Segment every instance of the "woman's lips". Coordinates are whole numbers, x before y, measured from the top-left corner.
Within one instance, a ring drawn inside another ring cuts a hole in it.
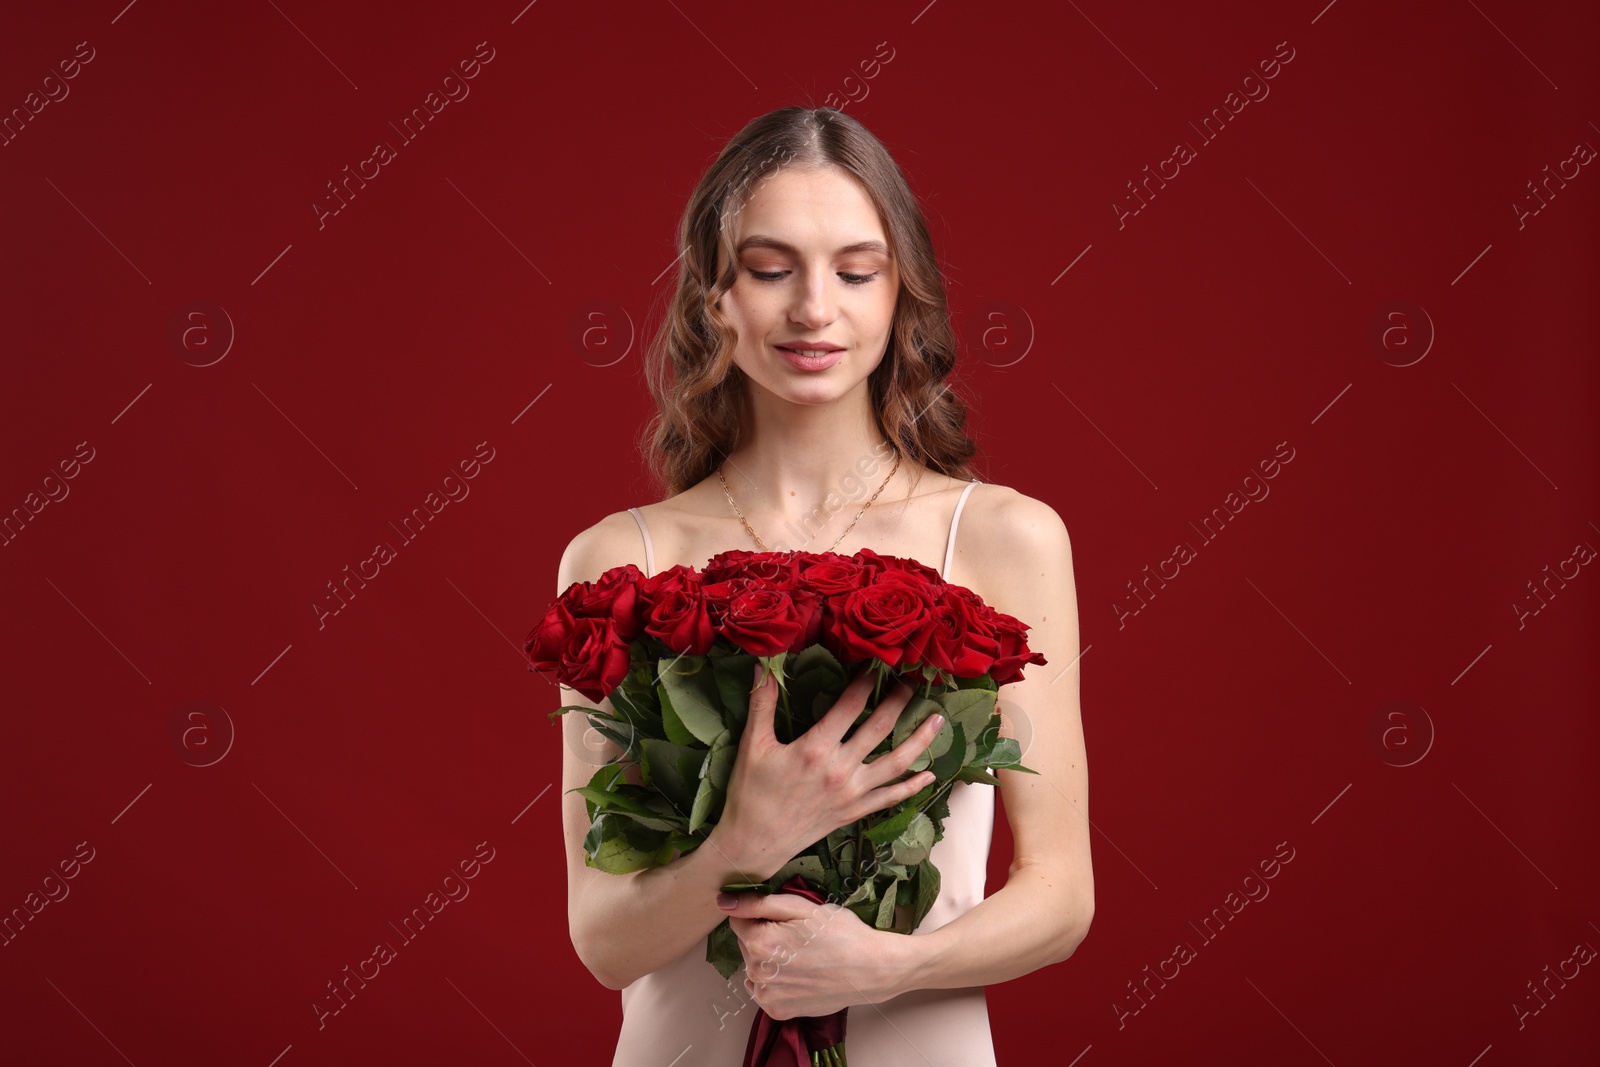
[[[837,363],[844,353],[844,349],[835,349],[830,351],[812,350],[802,352],[782,346],[774,346],[789,364],[797,369],[807,371],[817,371],[826,369]]]

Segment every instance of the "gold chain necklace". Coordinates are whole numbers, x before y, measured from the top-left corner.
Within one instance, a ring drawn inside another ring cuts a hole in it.
[[[889,483],[901,463],[901,454],[896,449],[896,459],[894,465],[886,479],[872,495],[828,551],[833,551],[859,520],[871,504]],[[726,496],[745,528],[763,551],[772,551],[756,533],[742,514],[730,492],[719,464],[717,472]]]

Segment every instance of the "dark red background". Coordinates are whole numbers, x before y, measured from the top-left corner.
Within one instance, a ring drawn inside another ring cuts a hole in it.
[[[553,596],[561,547],[603,514],[654,499],[632,442],[649,409],[638,355],[673,260],[676,217],[699,172],[745,121],[776,106],[841,99],[894,151],[926,206],[966,348],[958,386],[973,404],[982,475],[1050,503],[1072,532],[1080,602],[1097,919],[1072,960],[989,991],[1000,1063],[1567,1064],[1600,1058],[1600,966],[1588,965],[1519,1030],[1513,1004],[1581,943],[1600,947],[1595,646],[1600,579],[1587,565],[1520,626],[1513,604],[1580,544],[1600,545],[1595,429],[1600,175],[1591,162],[1519,226],[1527,184],[1599,138],[1593,4],[1122,5],[637,3],[179,4],[113,2],[19,8],[0,37],[0,108],[9,114],[86,40],[95,56],[0,152],[5,342],[0,510],[68,488],[0,546],[6,678],[0,915],[20,907],[84,841],[94,858],[0,950],[0,1060],[34,1064],[609,1063],[620,1008],[577,962],[566,933],[558,816],[556,692],[525,670],[515,646]],[[312,1004],[484,840],[494,851],[470,889],[319,1032]],[[310,204],[484,40],[495,58],[323,228]],[[311,604],[485,440],[494,458],[397,558],[321,628]],[[1190,531],[1282,441],[1295,455],[1210,545]],[[1192,931],[1282,841],[1295,856],[1212,944]],[[1211,144],[1192,129],[1282,43],[1295,55]],[[1120,228],[1111,205],[1181,138],[1199,155]],[[1199,556],[1121,627],[1113,603],[1185,538]],[[1114,1005],[1182,939],[1199,955],[1120,1027]],[[1368,334],[1390,301],[1412,303],[1386,348]],[[1386,746],[1369,729],[1390,701],[1411,702]],[[45,482],[83,441],[94,453],[70,481]],[[191,700],[213,705],[185,741],[171,731]],[[185,342],[170,325],[191,300],[209,304]],[[992,852],[991,889],[1011,858],[1002,823]],[[882,41],[894,58],[861,78]]]

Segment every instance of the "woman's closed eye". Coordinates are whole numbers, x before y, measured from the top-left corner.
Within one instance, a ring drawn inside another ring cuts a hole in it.
[[[878,277],[878,271],[867,275],[839,272],[839,277],[845,280],[848,285],[863,285]],[[776,282],[790,272],[786,271],[778,271],[764,272],[750,269],[749,274],[754,278],[761,281]]]

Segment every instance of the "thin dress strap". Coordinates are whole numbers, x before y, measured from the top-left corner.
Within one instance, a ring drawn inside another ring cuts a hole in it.
[[[645,550],[645,565],[644,572],[646,577],[651,577],[654,571],[653,556],[653,549],[651,536],[641,511],[636,507],[631,507],[627,509],[640,528]]]
[[[968,496],[980,480],[974,477],[962,492],[953,514],[947,544],[947,550],[940,577],[947,577],[953,558],[955,549],[957,530],[959,519],[967,501]]]

